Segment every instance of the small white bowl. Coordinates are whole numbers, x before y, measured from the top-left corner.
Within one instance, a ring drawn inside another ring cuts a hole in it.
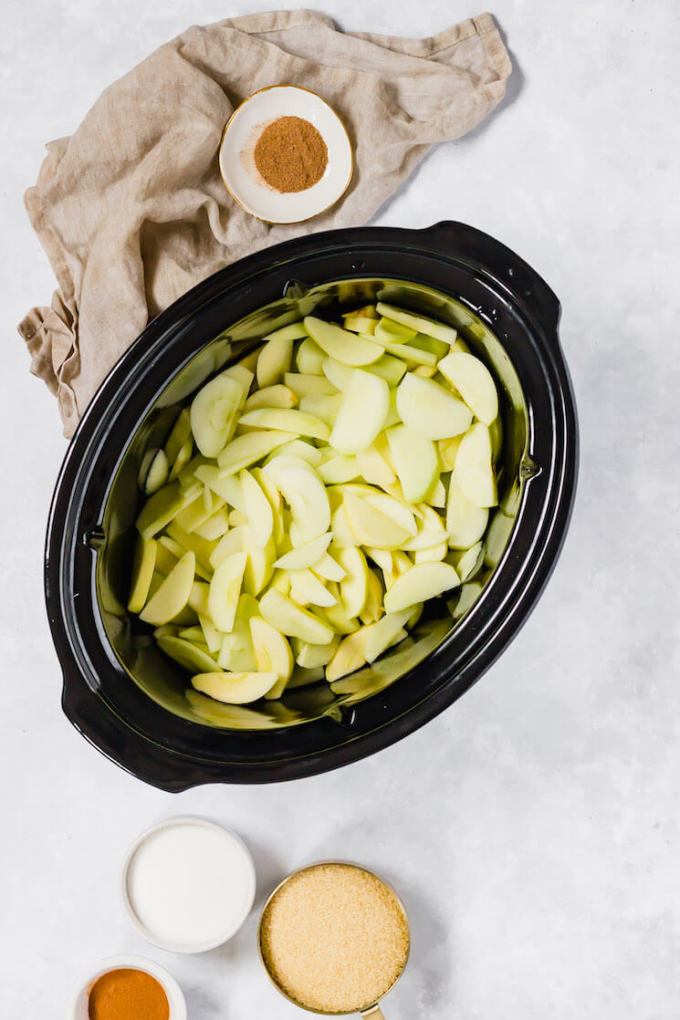
[[[68,1020],[88,1020],[89,1012],[89,994],[95,982],[106,973],[117,969],[128,968],[144,971],[157,980],[163,988],[168,999],[170,1020],[187,1020],[187,1011],[185,998],[177,982],[163,967],[152,961],[136,956],[116,956],[104,960],[82,983],[72,1001],[68,1015]]]
[[[196,816],[177,816],[160,823],[141,833],[132,845],[125,860],[122,877],[122,896],[129,916],[137,932],[150,943],[169,952],[193,954],[212,950],[232,938],[241,927],[250,913],[254,901],[256,889],[256,877],[254,863],[248,847],[236,833],[214,822]],[[181,826],[195,826],[216,832],[225,840],[225,851],[235,853],[242,868],[245,882],[242,909],[237,917],[213,938],[203,941],[164,940],[157,932],[150,930],[137,913],[130,891],[130,870],[137,852],[144,843],[159,832]]]
[[[219,153],[220,170],[225,185],[232,196],[248,213],[270,223],[291,223],[302,222],[327,210],[344,194],[351,180],[353,169],[353,151],[346,129],[337,114],[321,97],[303,88],[290,85],[276,85],[261,90],[251,95],[237,107],[225,127]],[[328,162],[321,180],[304,191],[285,193],[278,192],[263,181],[254,164],[253,151],[262,129],[269,123],[283,116],[296,116],[311,122],[324,139],[328,152]]]

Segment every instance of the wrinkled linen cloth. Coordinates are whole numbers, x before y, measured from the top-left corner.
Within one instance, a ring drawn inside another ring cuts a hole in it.
[[[466,20],[431,38],[414,40],[343,32],[327,17],[311,11],[284,11],[237,18],[190,29],[161,47],[102,94],[73,135],[50,143],[36,185],[26,192],[27,211],[59,281],[50,306],[33,308],[18,327],[31,356],[31,369],[56,394],[66,436],[70,435],[104,377],[150,319],[199,281],[242,256],[305,232],[365,224],[399,187],[435,142],[459,138],[482,121],[502,99],[512,64],[490,13]],[[225,123],[238,103],[255,90],[277,83],[299,84],[321,95],[342,117],[355,149],[355,172],[348,191],[334,207],[306,224],[270,225],[248,215],[227,193],[218,170],[218,152]]]

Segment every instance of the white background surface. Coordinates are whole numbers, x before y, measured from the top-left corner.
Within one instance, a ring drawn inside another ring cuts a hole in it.
[[[570,534],[558,569],[531,620],[503,658],[463,700],[420,732],[379,755],[333,774],[275,788],[203,788],[174,797],[141,785],[107,762],[78,737],[59,712],[60,677],[43,610],[41,560],[48,500],[65,447],[52,398],[32,377],[14,325],[33,303],[47,303],[54,281],[22,208],[22,190],[36,178],[46,140],[71,132],[104,86],[188,24],[271,7],[271,1],[157,0],[8,0],[0,38],[3,382],[0,409],[2,476],[0,623],[2,693],[0,781],[2,785],[0,1015],[7,1020],[60,1017],[80,972],[108,954],[139,951],[167,965],[186,989],[191,1020],[293,1019],[299,1013],[272,990],[260,971],[254,947],[255,916],[232,944],[199,958],[174,957],[143,944],[124,917],[118,885],[123,852],[139,830],[172,813],[200,812],[237,828],[256,853],[261,896],[285,871],[317,857],[350,857],[383,870],[403,894],[413,920],[413,961],[387,1009],[391,1019],[484,1020],[671,1020],[680,1014],[679,652],[678,645],[680,356],[678,352],[680,13],[676,0],[595,0],[575,3],[499,0],[493,5],[518,64],[504,108],[470,137],[434,151],[408,186],[382,214],[379,223],[423,226],[446,216],[473,223],[508,243],[544,275],[563,301],[562,337],[579,403],[582,446],[580,489]],[[425,36],[480,10],[471,2],[326,0],[324,9],[352,29]]]

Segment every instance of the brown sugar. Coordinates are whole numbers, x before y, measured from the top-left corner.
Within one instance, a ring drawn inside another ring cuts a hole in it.
[[[317,128],[307,120],[294,116],[283,116],[273,121],[264,128],[257,141],[254,151],[254,159],[257,170],[268,185],[279,192],[288,193],[306,190],[318,182],[324,174],[328,161],[327,146]]]
[[[290,998],[309,1009],[329,1013],[353,1012],[374,1004],[390,989],[404,968],[409,950],[408,922],[394,893],[376,876],[356,866],[332,863],[319,865],[303,870],[283,885],[270,902],[263,916],[261,931],[261,948],[265,963],[273,979]]]

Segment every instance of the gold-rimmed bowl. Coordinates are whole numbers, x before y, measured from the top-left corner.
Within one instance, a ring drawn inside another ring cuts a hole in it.
[[[322,860],[298,869],[290,874],[272,891],[263,908],[258,928],[258,949],[261,962],[271,982],[281,995],[300,1008],[318,1015],[343,1016],[358,1014],[365,1020],[385,1020],[381,1008],[381,1001],[395,986],[403,974],[409,959],[410,949],[410,931],[407,912],[401,899],[393,887],[383,878],[364,866],[349,861],[339,860]],[[381,885],[393,900],[404,924],[406,936],[406,944],[403,959],[396,975],[387,976],[384,985],[376,996],[369,1002],[360,1001],[360,995],[351,1007],[343,1010],[321,1008],[294,996],[289,993],[272,969],[263,945],[265,923],[271,908],[282,892],[303,874],[325,868],[347,868],[362,873]]]
[[[236,202],[252,215],[267,222],[285,224],[305,221],[324,212],[337,202],[349,186],[353,171],[353,149],[344,124],[330,105],[314,92],[297,86],[285,84],[268,87],[252,94],[237,107],[226,124],[219,151],[220,172],[225,186]],[[301,191],[281,192],[268,185],[259,174],[254,159],[255,145],[265,127],[279,118],[292,116],[306,120],[318,130],[327,147],[328,159],[323,174],[317,183]]]

